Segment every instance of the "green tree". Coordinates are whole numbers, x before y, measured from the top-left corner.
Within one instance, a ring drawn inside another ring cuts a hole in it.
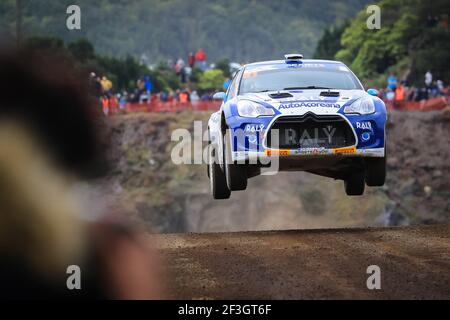
[[[285,0],[281,1],[265,0],[172,0],[168,1],[156,0],[103,0],[99,1],[85,0],[47,0],[43,1],[23,0],[23,31],[25,36],[44,35],[62,38],[67,43],[82,38],[87,38],[100,54],[124,58],[128,54],[138,57],[145,53],[153,63],[161,59],[184,57],[191,51],[201,48],[205,50],[209,61],[215,61],[227,56],[231,61],[244,62],[280,58],[287,52],[301,52],[307,57],[312,55],[324,28],[331,25],[352,17],[371,0],[351,0],[341,1],[319,0]],[[15,0],[0,0],[0,36],[14,39]],[[74,2],[82,8],[82,29],[76,32],[66,30],[66,7]]]
[[[335,56],[338,51],[342,49],[341,37],[346,28],[349,26],[350,22],[346,21],[345,23],[327,28],[320,39],[317,46],[313,57],[316,59],[327,59],[331,60],[335,59]]]
[[[230,63],[229,59],[225,58],[216,62],[215,67],[217,69],[221,70],[226,78],[230,78],[230,72],[229,63]]]
[[[79,39],[69,44],[68,45],[68,49],[74,57],[81,62],[86,62],[87,60],[94,59],[95,57],[94,47],[93,46],[88,40],[84,39]]]
[[[210,70],[206,71],[201,75],[199,80],[198,87],[202,90],[206,91],[219,90],[222,88],[225,78],[223,74],[222,70],[214,69],[215,70]]]
[[[435,16],[445,19],[450,13],[450,3],[446,0],[434,0],[432,6],[428,0],[383,0],[378,2],[382,15],[382,25],[380,30],[368,30],[366,24],[367,14],[362,10],[345,30],[341,38],[342,49],[337,52],[335,57],[349,65],[356,74],[366,80],[375,79],[388,72],[396,72],[398,76],[408,75],[407,81],[422,85],[424,72],[431,70],[436,78],[446,81],[450,81],[450,67],[448,63],[450,59],[450,30],[442,24],[431,26],[427,25],[427,16]]]

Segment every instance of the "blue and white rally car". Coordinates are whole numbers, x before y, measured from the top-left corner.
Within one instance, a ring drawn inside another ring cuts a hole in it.
[[[208,172],[212,194],[215,199],[225,199],[230,197],[231,191],[244,190],[247,186],[247,179],[261,174],[262,168],[269,167],[276,158],[279,171],[304,171],[323,176],[344,180],[346,195],[363,195],[366,183],[369,186],[382,186],[385,181],[386,171],[385,128],[387,117],[386,109],[382,100],[378,98],[376,90],[370,89],[366,92],[358,79],[348,67],[341,62],[321,60],[305,60],[301,54],[291,54],[285,56],[284,60],[261,62],[244,65],[235,75],[226,93],[220,92],[215,94],[213,98],[223,100],[220,110],[212,114],[208,122],[209,150]]]

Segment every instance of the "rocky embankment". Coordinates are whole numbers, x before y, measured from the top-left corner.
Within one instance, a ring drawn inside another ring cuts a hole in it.
[[[281,173],[275,176],[262,176],[250,179],[247,191],[234,193],[230,200],[215,201],[210,198],[205,165],[176,165],[172,163],[170,155],[175,142],[170,141],[173,129],[184,128],[193,131],[193,120],[205,121],[210,113],[183,112],[179,114],[135,114],[108,118],[107,133],[111,140],[111,159],[114,167],[109,176],[98,183],[99,187],[126,212],[135,219],[145,223],[152,231],[165,233],[318,228],[417,224],[450,221],[450,120],[440,112],[395,112],[390,114],[388,128],[388,180],[384,188],[367,188],[365,196],[353,198],[345,196],[342,182],[303,173]]]

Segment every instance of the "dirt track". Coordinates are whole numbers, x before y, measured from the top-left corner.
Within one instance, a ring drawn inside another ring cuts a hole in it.
[[[168,235],[150,236],[152,242],[156,243],[164,258],[167,272],[169,297],[179,299],[375,299],[450,299],[450,224],[402,228],[376,229],[345,229],[232,233]],[[378,265],[381,269],[381,290],[368,290],[366,286],[367,275],[366,268],[370,265]]]

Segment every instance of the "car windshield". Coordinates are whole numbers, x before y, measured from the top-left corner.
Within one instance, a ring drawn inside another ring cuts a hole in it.
[[[347,67],[338,64],[320,67],[308,67],[308,63],[299,67],[280,68],[276,69],[268,67],[255,67],[246,69],[243,75],[240,86],[239,94],[284,90],[305,89],[342,89],[346,90],[357,89],[363,89],[355,76],[351,73]]]

